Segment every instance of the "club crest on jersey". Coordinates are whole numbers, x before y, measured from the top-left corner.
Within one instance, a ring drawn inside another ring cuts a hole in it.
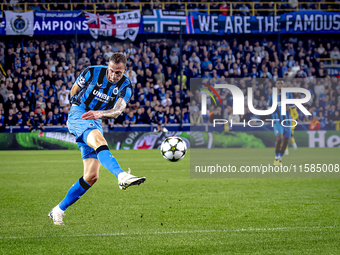
[[[113,94],[116,95],[117,95],[119,90],[118,90],[117,86],[115,89],[114,87]]]
[[[99,91],[94,89],[92,93],[96,96],[96,98],[104,100],[113,100],[113,99],[112,97],[107,95],[107,94],[100,92]]]

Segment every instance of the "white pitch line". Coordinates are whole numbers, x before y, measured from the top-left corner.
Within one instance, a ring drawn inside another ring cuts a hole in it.
[[[288,227],[266,228],[244,228],[240,229],[210,230],[197,230],[177,231],[155,232],[143,232],[137,233],[139,232],[127,233],[110,233],[88,234],[71,235],[51,236],[25,236],[17,237],[13,236],[5,237],[0,237],[0,239],[22,239],[45,238],[52,238],[59,237],[57,238],[68,237],[85,237],[108,236],[116,236],[139,235],[153,235],[176,234],[184,234],[203,233],[226,232],[246,232],[269,231],[276,231],[287,230],[320,229],[326,229],[339,228],[339,226],[317,226],[313,227]]]

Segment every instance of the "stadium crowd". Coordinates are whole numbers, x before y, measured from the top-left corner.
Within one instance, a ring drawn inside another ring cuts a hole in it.
[[[107,65],[109,57],[115,52],[124,52],[128,60],[126,73],[132,82],[134,93],[124,112],[116,120],[105,120],[111,129],[116,125],[145,124],[190,123],[197,125],[208,122],[215,118],[223,118],[238,121],[261,118],[250,113],[247,107],[245,116],[233,116],[232,111],[232,94],[228,91],[218,91],[222,101],[222,106],[209,105],[207,116],[200,115],[200,90],[190,91],[190,78],[202,78],[208,83],[227,83],[237,85],[246,95],[247,87],[253,87],[253,101],[256,109],[266,109],[268,99],[276,79],[292,72],[296,73],[296,80],[291,82],[291,86],[299,86],[309,89],[313,98],[306,106],[320,122],[322,128],[336,120],[340,120],[339,114],[340,106],[340,76],[329,77],[320,58],[340,58],[339,41],[315,41],[311,39],[288,38],[284,40],[279,52],[275,43],[263,37],[261,40],[230,40],[222,39],[218,41],[206,40],[186,40],[181,52],[178,43],[169,44],[173,41],[162,41],[154,43],[142,42],[138,44],[103,41],[84,40],[75,47],[70,41],[25,40],[0,43],[0,62],[6,72],[6,76],[0,74],[0,127],[3,131],[5,126],[22,126],[27,125],[32,129],[41,129],[52,125],[65,126],[70,106],[69,96],[71,87],[80,73],[87,65]],[[300,113],[299,121],[311,121],[313,116],[307,117]],[[182,73],[182,86],[179,85]]]

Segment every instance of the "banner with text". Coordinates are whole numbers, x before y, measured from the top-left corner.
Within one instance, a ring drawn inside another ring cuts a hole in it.
[[[279,32],[284,33],[338,33],[340,30],[340,14],[336,12],[312,11],[298,11],[274,16],[238,16],[210,15],[199,12],[189,12],[187,17],[184,11],[152,10],[143,11],[143,17],[139,10],[116,14],[105,14],[101,15],[79,11],[69,11],[51,12],[45,11],[25,12],[17,12],[5,11],[5,18],[0,24],[0,35],[47,35],[51,34],[58,35],[73,35],[76,29],[78,34],[83,35],[91,35],[96,39],[100,36],[114,36],[122,40],[127,39],[134,41],[138,33],[147,34],[179,33],[180,29],[180,20],[182,23],[183,31],[188,34],[275,34]]]
[[[197,131],[193,132],[169,132],[165,133],[147,132],[105,133],[104,135],[110,148],[117,150],[130,150],[153,149],[159,149],[161,144],[165,138],[172,136],[180,136],[186,143],[188,148],[216,149],[239,148],[266,148],[275,147],[276,140],[273,131],[267,131],[231,132],[206,132]],[[0,150],[42,150],[46,149],[53,150],[68,149],[77,150],[78,148],[75,137],[68,133],[52,132],[45,133],[43,132],[31,133],[0,133]],[[320,148],[331,148],[340,147],[340,131],[325,131],[295,131],[294,136],[299,147]]]
[[[82,11],[63,11],[57,12],[37,11],[35,12],[34,33],[36,35],[57,34],[70,35],[74,35],[77,29],[77,34],[85,35],[83,34],[89,34],[89,31],[86,18],[82,15]]]
[[[178,11],[156,10],[151,10],[153,11],[146,10],[142,17],[143,33],[180,33],[180,25],[181,23],[183,33],[185,31],[186,23],[186,18],[185,11]]]
[[[238,16],[210,15],[199,12],[190,12],[187,25],[187,33],[198,34],[260,34],[287,33],[338,33],[340,30],[340,14],[336,12],[312,11],[297,11],[274,16]]]

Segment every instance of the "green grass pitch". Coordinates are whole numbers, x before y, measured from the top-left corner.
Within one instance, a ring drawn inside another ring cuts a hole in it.
[[[147,180],[143,185],[130,188],[126,191],[121,191],[118,187],[116,178],[102,167],[99,180],[81,199],[67,210],[63,226],[55,226],[48,217],[48,213],[64,196],[69,188],[82,174],[82,163],[79,151],[0,151],[0,254],[236,254],[340,254],[340,179],[190,179],[190,154],[181,161],[176,163],[168,162],[162,158],[158,150],[144,151],[112,151],[124,169],[131,168],[133,174],[146,176]],[[334,152],[334,160],[328,163],[339,163],[339,149],[314,149],[300,148],[284,158],[286,163],[307,163],[316,155],[328,155]],[[230,149],[228,156],[232,159],[243,157],[255,165],[261,165],[264,156],[273,161],[273,149]]]

